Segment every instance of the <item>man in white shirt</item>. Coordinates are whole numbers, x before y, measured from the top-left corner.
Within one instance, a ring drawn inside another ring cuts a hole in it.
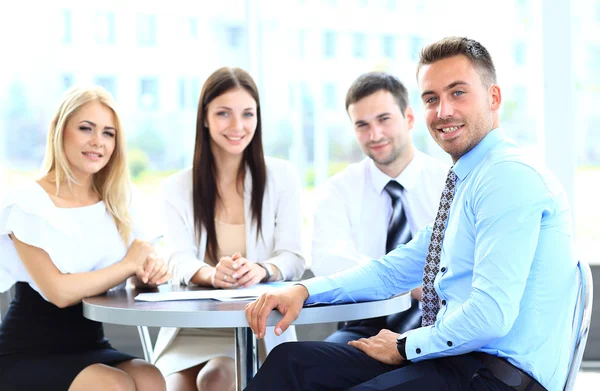
[[[372,72],[361,75],[350,87],[346,97],[346,109],[352,121],[358,143],[367,157],[360,162],[351,165],[328,180],[320,191],[314,218],[314,229],[312,243],[312,270],[316,276],[327,276],[381,257],[398,245],[408,242],[417,231],[434,220],[440,195],[443,190],[448,167],[417,150],[411,141],[414,116],[408,101],[407,89],[398,79],[388,73]],[[421,312],[419,308],[420,292],[420,287],[412,292],[412,305],[409,310],[386,317],[347,322],[326,341],[343,343],[376,335],[382,329],[389,329],[401,333],[421,326]]]

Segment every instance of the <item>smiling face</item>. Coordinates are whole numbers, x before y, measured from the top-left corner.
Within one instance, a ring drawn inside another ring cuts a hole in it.
[[[501,95],[499,87],[494,84],[488,87],[483,83],[480,72],[474,68],[470,60],[462,54],[437,61],[431,64],[422,66],[419,71],[419,85],[425,109],[425,118],[430,133],[436,142],[449,154],[455,162],[474,147],[493,129],[499,126],[498,110],[501,102]]]
[[[414,116],[409,106],[403,114],[393,95],[388,90],[380,90],[367,96],[348,106],[348,113],[354,125],[356,138],[363,152],[372,159],[379,168],[386,172],[386,166],[392,166],[400,160],[410,161],[412,157],[411,129],[414,123]]]
[[[257,128],[257,104],[253,97],[243,88],[237,88],[226,92],[212,100],[207,106],[206,111],[206,121],[205,126],[208,127],[211,140],[211,147],[214,153],[224,153],[232,155],[241,155],[251,141]]]
[[[111,109],[97,101],[94,101],[86,104],[73,114],[67,122],[64,130],[63,143],[66,158],[75,177],[82,180],[102,170],[110,160],[116,145],[116,129],[114,113]]]

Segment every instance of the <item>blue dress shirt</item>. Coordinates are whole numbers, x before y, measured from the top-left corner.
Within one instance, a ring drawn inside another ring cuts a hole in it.
[[[492,131],[474,148],[459,159],[453,168],[458,178],[443,243],[439,273],[433,283],[442,303],[435,325],[417,329],[408,333],[406,343],[407,358],[415,362],[422,360],[479,351],[502,357],[534,377],[549,390],[562,390],[566,378],[571,347],[572,321],[577,289],[577,261],[574,251],[571,216],[567,198],[557,179],[523,155],[522,150],[499,128]],[[319,277],[303,282],[311,295],[306,304],[353,302],[384,299],[420,286],[432,228],[429,224],[407,244],[402,245],[383,257],[330,277]]]

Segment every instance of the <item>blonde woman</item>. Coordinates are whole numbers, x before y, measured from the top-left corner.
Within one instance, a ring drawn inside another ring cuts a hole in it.
[[[100,294],[134,276],[149,285],[159,284],[171,278],[165,263],[156,256],[151,245],[137,238],[130,209],[130,185],[125,150],[125,137],[112,98],[103,88],[72,88],[65,95],[50,125],[44,166],[40,178],[8,192],[0,207],[0,291],[5,291],[16,283],[16,295],[0,328],[0,382],[3,390],[103,390],[108,389],[131,390],[165,390],[165,382],[158,370],[150,364],[113,349],[103,335],[102,324],[83,318],[81,300],[85,297]]]
[[[293,166],[284,160],[263,157],[261,107],[257,88],[251,76],[244,70],[237,68],[220,68],[209,77],[202,88],[197,116],[196,139],[193,167],[180,172],[167,179],[163,185],[166,211],[166,245],[175,251],[168,261],[176,283],[221,288],[249,287],[261,282],[300,279],[305,266],[301,242],[301,187],[299,178]],[[234,334],[232,329],[187,329],[161,328],[155,347],[156,364],[165,376],[169,391],[234,391],[235,378],[233,356]],[[296,339],[294,333],[266,341],[267,350],[280,342]]]

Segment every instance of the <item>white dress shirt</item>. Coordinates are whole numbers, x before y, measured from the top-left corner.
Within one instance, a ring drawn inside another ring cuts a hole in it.
[[[434,220],[449,167],[421,152],[415,150],[415,156],[398,177],[392,178],[381,172],[370,158],[365,158],[360,162],[352,164],[328,180],[319,192],[314,218],[314,227],[312,243],[312,270],[316,276],[326,276],[356,266],[385,255],[388,224],[392,214],[391,198],[384,188],[390,180],[395,179],[403,186],[402,203],[413,237],[419,229]]]

